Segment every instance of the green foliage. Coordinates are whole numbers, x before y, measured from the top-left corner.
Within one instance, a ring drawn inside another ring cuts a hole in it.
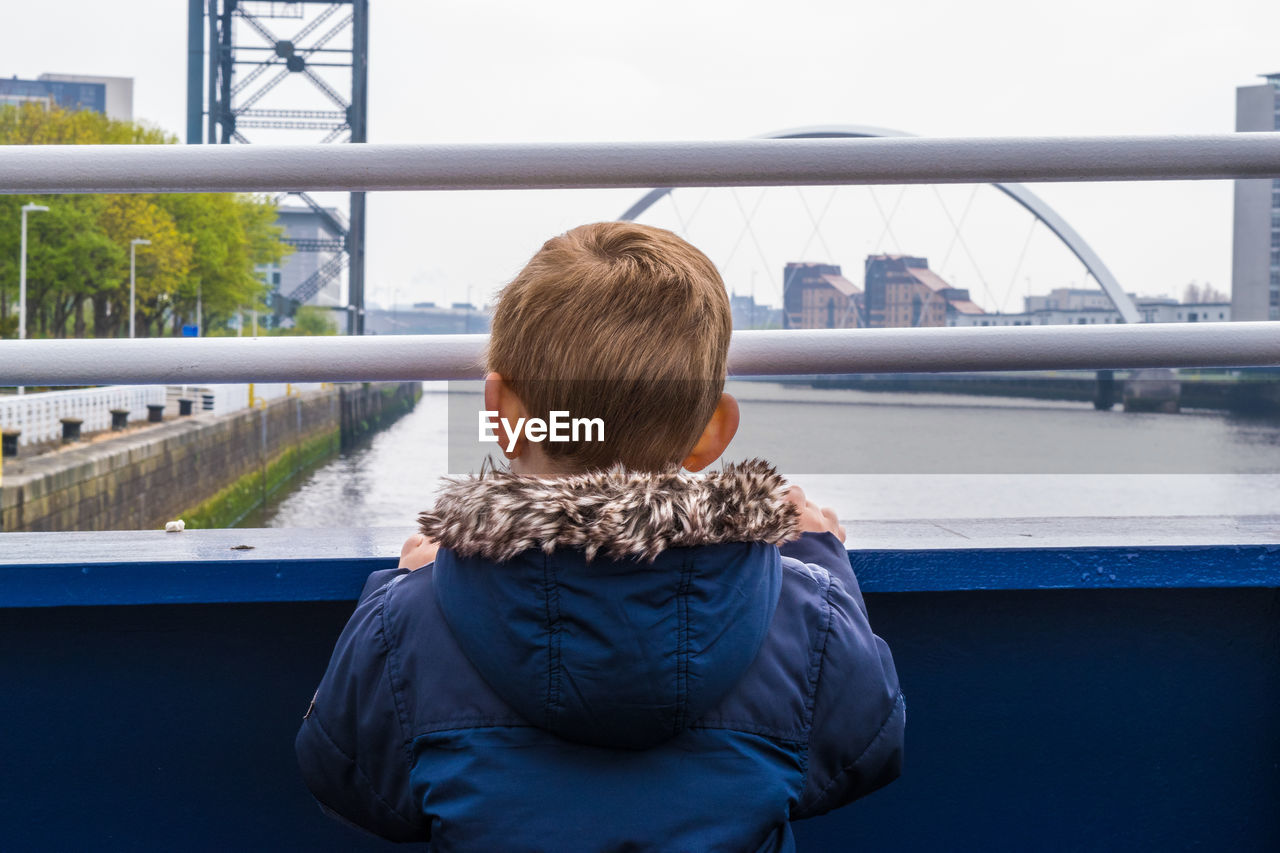
[[[195,322],[197,298],[202,302],[204,328],[212,330],[224,325],[238,308],[260,306],[270,290],[255,273],[256,265],[279,262],[291,249],[282,241],[274,205],[266,198],[249,194],[169,194],[0,196],[0,336],[16,335],[21,205],[34,201],[50,209],[28,215],[28,336],[116,336],[128,333],[130,242],[137,238],[151,241],[136,248],[136,319],[138,335],[179,334],[181,325]],[[114,120],[90,111],[71,112],[28,104],[0,107],[0,144],[175,144],[177,138],[147,125]]]
[[[337,334],[337,328],[333,321],[331,311],[317,306],[303,305],[298,308],[294,318],[294,327],[282,330],[280,334],[304,336],[325,336]]]

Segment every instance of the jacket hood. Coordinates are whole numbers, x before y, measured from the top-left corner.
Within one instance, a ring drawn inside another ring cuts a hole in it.
[[[795,535],[799,512],[786,498],[786,483],[768,463],[753,459],[706,475],[639,473],[620,469],[553,479],[522,477],[501,469],[447,481],[433,509],[419,516],[422,533],[442,543],[434,568],[434,587],[445,619],[464,654],[492,689],[528,721],[571,741],[618,748],[644,749],[674,737],[709,710],[734,686],[754,659],[770,626],[781,585],[781,560],[776,545]]]

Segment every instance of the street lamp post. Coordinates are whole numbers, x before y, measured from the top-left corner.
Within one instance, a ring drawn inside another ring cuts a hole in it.
[[[29,203],[21,207],[20,270],[19,317],[19,339],[26,339],[26,290],[27,268],[27,215],[32,212],[46,212],[50,209],[46,206]]]
[[[129,338],[135,338],[136,310],[135,306],[136,294],[136,247],[140,245],[151,245],[151,241],[144,239],[132,239],[130,245],[130,295],[129,318]]]
[[[26,289],[27,267],[27,215],[32,212],[47,212],[49,207],[32,203],[21,206],[20,269],[19,306],[19,339],[26,339]],[[20,395],[24,393],[26,387],[20,386],[17,391]]]

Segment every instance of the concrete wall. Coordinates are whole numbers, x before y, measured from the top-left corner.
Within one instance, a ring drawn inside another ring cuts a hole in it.
[[[339,450],[340,439],[369,431],[410,408],[417,392],[416,383],[343,387],[269,401],[263,408],[249,409],[223,416],[192,416],[122,437],[6,464],[0,494],[0,531],[61,531],[155,529],[180,516],[192,526],[218,527],[231,525],[304,467]]]
[[[795,826],[799,851],[1280,850],[1275,804],[1280,795],[1280,543],[1276,518],[1218,519],[1045,519],[968,522],[849,522],[852,561],[863,586],[872,624],[892,649],[908,704],[904,776],[867,800]],[[405,849],[368,837],[323,816],[300,780],[292,740],[367,573],[395,565],[402,529],[341,531],[238,530],[164,533],[22,534],[0,537],[0,680],[0,744],[11,784],[0,786],[4,849],[13,851],[256,850],[363,851]]]

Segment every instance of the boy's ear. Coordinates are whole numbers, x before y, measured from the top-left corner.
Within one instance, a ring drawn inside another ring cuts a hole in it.
[[[484,410],[489,411],[497,411],[499,419],[514,425],[519,419],[527,417],[527,412],[522,402],[498,372],[491,372],[485,376],[484,393]],[[526,439],[522,430],[512,450],[506,450],[508,439],[504,427],[499,425],[496,432],[499,438],[499,447],[508,461],[517,458],[525,451]]]
[[[737,432],[740,420],[739,406],[735,398],[729,393],[722,393],[720,400],[708,423],[693,449],[683,462],[683,467],[692,472],[700,471],[713,462],[723,453]]]

